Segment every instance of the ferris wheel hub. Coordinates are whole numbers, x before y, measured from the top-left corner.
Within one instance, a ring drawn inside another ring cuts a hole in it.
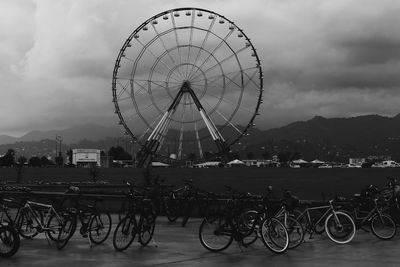
[[[190,81],[186,80],[185,80],[182,85],[180,90],[183,92],[189,92],[191,89],[191,85]]]

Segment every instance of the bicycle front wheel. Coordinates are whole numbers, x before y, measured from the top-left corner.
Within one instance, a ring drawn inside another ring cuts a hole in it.
[[[391,239],[396,235],[397,229],[396,223],[394,221],[391,217],[391,216],[383,214],[377,214],[372,218],[370,226],[373,234],[377,237],[383,240],[387,240]]]
[[[286,251],[289,245],[289,236],[286,228],[282,222],[276,218],[266,218],[261,224],[260,229],[260,233],[261,239],[265,246],[272,251],[276,253],[282,253]]]
[[[350,215],[344,212],[336,211],[335,213],[331,213],[325,220],[325,230],[329,238],[333,241],[339,244],[344,244],[350,242],[354,237],[356,229],[354,222]]]
[[[289,237],[289,244],[288,249],[292,249],[298,247],[304,240],[304,230],[301,223],[292,216],[287,215],[288,216],[284,216],[284,215],[277,218],[283,223],[287,230]]]
[[[150,242],[152,238],[154,233],[155,227],[156,216],[152,214],[147,214],[149,215],[144,215],[141,220],[142,220],[140,226],[141,226],[139,232],[139,242],[142,246],[146,246]]]
[[[96,244],[100,244],[104,242],[108,237],[111,231],[111,229],[112,223],[110,214],[108,213],[101,212],[93,215],[89,223],[89,227],[88,231],[89,233],[89,237],[92,243]]]
[[[243,245],[248,246],[252,244],[256,241],[258,237],[258,233],[257,229],[258,229],[257,221],[260,215],[259,214],[256,210],[248,210],[244,212],[238,217],[238,228],[239,232],[243,235]]]
[[[217,252],[222,251],[228,247],[229,247],[233,240],[233,236],[232,233],[233,229],[232,225],[229,221],[225,216],[215,215],[204,218],[200,226],[199,231],[199,238],[202,245],[204,247],[208,250],[213,252]]]
[[[0,224],[0,257],[10,257],[14,255],[18,250],[20,246],[20,239],[17,231],[12,226],[8,225],[5,225],[1,226]]]
[[[66,246],[70,239],[73,235],[76,228],[77,221],[76,221],[74,217],[66,217],[59,231],[58,235],[57,244],[57,248],[60,250],[64,248]]]
[[[181,207],[180,202],[178,199],[174,198],[171,196],[164,198],[164,205],[165,211],[167,218],[170,222],[174,222],[178,219],[179,215],[180,210],[181,212]]]
[[[22,211],[18,219],[17,225],[17,229],[19,233],[23,238],[30,239],[34,238],[39,233],[38,230],[39,225],[35,217],[29,210],[24,210],[26,211]]]
[[[52,214],[48,220],[46,228],[47,228],[47,231],[46,232],[48,236],[52,241],[56,241],[58,240],[59,232],[61,228],[66,217],[71,217],[73,216],[65,213],[64,214],[60,213],[58,216],[54,213],[52,213]],[[75,232],[75,229],[73,229],[73,232]]]
[[[118,251],[122,251],[125,250],[130,246],[134,239],[136,235],[137,231],[137,225],[135,217],[127,216],[121,220],[118,224],[114,232],[113,239],[113,244],[114,248]]]

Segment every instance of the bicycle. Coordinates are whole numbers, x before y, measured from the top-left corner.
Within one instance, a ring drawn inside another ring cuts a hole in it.
[[[173,185],[165,185],[161,183],[157,183],[157,181],[153,187],[143,187],[135,185],[129,182],[125,182],[128,187],[129,187],[129,191],[122,203],[118,215],[120,221],[128,214],[130,208],[134,203],[136,197],[142,197],[146,195],[151,195],[152,200],[153,200],[157,216],[163,211],[167,218],[170,222],[174,222],[178,217],[178,213],[179,207],[176,202],[177,199],[173,191],[168,191]]]
[[[3,220],[3,216],[0,216],[0,257],[8,257],[6,258],[13,256],[19,250],[20,244],[20,239],[19,235],[17,231],[12,225],[8,224],[10,222]],[[0,204],[0,211],[1,215],[8,209],[4,204]]]
[[[22,202],[18,203],[18,209],[16,214],[13,219],[6,208],[4,213],[6,217],[9,224],[15,227],[19,234],[23,237],[29,239],[33,238],[40,233],[45,233],[47,240],[57,241],[58,233],[62,226],[64,222],[63,216],[58,213],[52,205],[31,201],[24,199]],[[2,200],[9,203],[17,203],[14,201],[9,199],[5,200]]]
[[[118,224],[114,232],[113,237],[113,244],[114,248],[118,251],[123,251],[127,249],[132,243],[138,234],[138,242],[143,246],[147,246],[151,240],[153,236],[155,227],[156,219],[156,213],[154,207],[153,201],[150,199],[145,199],[141,197],[139,198],[135,198],[135,202],[130,206],[127,214]],[[139,215],[139,218],[137,218],[137,211]]]
[[[340,244],[344,244],[350,242],[354,237],[356,228],[352,217],[345,212],[336,210],[333,204],[334,200],[330,200],[328,205],[324,205],[320,206],[310,207],[307,205],[304,211],[299,213],[298,217],[296,218],[304,227],[305,231],[309,233],[309,238],[311,239],[314,233],[320,232],[315,228],[323,222],[324,222],[324,229],[330,239],[334,242]],[[321,214],[312,218],[311,213],[313,211],[326,211]]]
[[[397,226],[393,219],[389,214],[385,214],[383,211],[382,205],[379,204],[378,192],[376,192],[372,198],[363,199],[357,194],[354,199],[350,200],[350,206],[346,211],[351,215],[355,222],[356,229],[362,229],[368,232],[363,226],[369,224],[371,230],[374,235],[380,239],[385,240],[391,239],[396,235],[397,231]],[[369,190],[373,190],[370,185]]]
[[[82,237],[87,238],[91,248],[93,243],[94,244],[98,245],[103,243],[108,237],[111,231],[112,222],[111,215],[107,212],[101,212],[97,209],[97,205],[98,199],[95,199],[93,204],[82,205],[78,198],[75,202],[74,207],[66,210],[64,215],[66,219],[60,232],[58,236],[57,248],[60,249],[64,248],[77,229],[78,221],[80,222],[81,227],[79,228],[79,232]]]
[[[280,207],[276,213],[272,216],[278,219],[283,223],[287,230],[289,235],[289,244],[288,249],[293,249],[300,245],[304,240],[304,231],[301,223],[297,221],[293,214],[293,210],[298,204],[298,198],[291,195],[290,190],[284,190],[284,198],[279,201]],[[258,213],[261,213],[260,217],[263,221],[267,216],[267,212],[272,213],[266,207],[272,206],[268,196],[272,193],[272,187],[268,187],[268,192],[266,197],[264,197],[265,206],[258,210],[252,209],[245,211],[242,216],[246,224],[249,229],[253,228],[253,224],[255,224],[254,231],[254,235],[249,237],[247,243],[251,244],[255,242],[259,236],[257,228],[257,217]]]
[[[289,238],[288,233],[284,225],[277,218],[266,218],[261,221],[260,213],[256,214],[255,223],[252,224],[250,229],[243,219],[241,211],[243,208],[243,203],[240,203],[240,198],[236,198],[227,200],[226,208],[219,213],[205,217],[202,222],[199,229],[199,238],[203,247],[212,252],[219,252],[224,250],[229,247],[234,239],[240,246],[247,247],[251,243],[244,240],[254,232],[257,224],[262,241],[267,248],[276,253],[282,253],[287,249],[289,242]]]

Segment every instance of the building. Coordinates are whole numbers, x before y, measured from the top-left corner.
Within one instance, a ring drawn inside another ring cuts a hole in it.
[[[72,162],[75,166],[80,167],[88,167],[92,165],[101,166],[101,162],[100,151],[99,149],[73,149],[72,152]]]
[[[248,160],[242,160],[245,165],[249,167],[263,167],[270,166],[272,164],[272,160],[258,159],[251,160],[247,159]]]
[[[353,165],[360,166],[364,163],[366,162],[365,158],[349,158],[349,165]]]

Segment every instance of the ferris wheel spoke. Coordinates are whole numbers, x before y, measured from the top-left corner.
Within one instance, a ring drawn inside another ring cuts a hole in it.
[[[154,53],[151,49],[142,43],[139,39],[134,39],[144,47],[142,48],[145,48],[148,53],[149,53],[156,59],[160,62],[170,71],[172,71],[172,70],[168,64],[167,64],[157,56]]]
[[[205,95],[219,99],[223,100],[221,101],[231,106],[237,106],[238,104],[239,103],[235,103],[226,99],[227,98],[220,98],[216,96],[206,92]],[[248,109],[241,106],[239,106],[239,110],[240,109],[243,111],[245,111],[252,114],[254,113],[254,110],[252,111]]]
[[[178,157],[180,160],[182,157],[182,152],[183,138],[183,134],[184,128],[185,122],[184,124],[185,113],[187,101],[187,96],[185,93],[184,97],[184,101],[182,109],[183,109],[182,111],[180,123],[181,124],[180,131],[179,140]]]
[[[129,85],[129,81],[128,81],[124,84],[122,84],[119,80],[115,81],[122,87],[122,90],[119,92],[118,93],[116,97],[118,98],[116,99],[117,101],[119,97],[121,97],[124,93],[128,93],[129,97],[133,96],[127,92],[127,89]]]
[[[219,76],[215,76],[216,78],[216,79],[209,81],[207,81],[207,84],[216,84],[218,80],[222,79],[220,78],[225,78],[229,80],[225,85],[226,88],[229,84],[233,83],[240,88],[242,88],[243,87],[235,82],[234,81],[235,78],[240,74],[241,74],[241,72],[237,72],[232,78],[230,78],[226,75],[223,74]]]
[[[195,17],[194,11],[192,11],[192,16],[190,30],[190,36],[189,41],[188,52],[186,62],[189,63],[190,63],[190,53],[192,45],[193,32],[194,28],[193,28]],[[186,65],[186,73],[185,77],[187,80],[188,76],[189,65]]]
[[[202,67],[211,57],[225,42],[226,45],[226,41],[233,32],[235,30],[230,30],[226,35],[220,42],[206,58],[202,63],[189,77],[189,79],[198,72],[198,70],[202,68]]]
[[[158,41],[159,39],[164,49],[165,50],[175,66],[176,65],[178,64],[175,62],[174,56],[173,58],[172,56],[169,49],[166,46],[164,41],[162,37],[164,35],[160,35],[158,31],[155,26],[155,24],[151,23],[152,26],[156,34]],[[182,79],[183,77],[183,76],[178,67],[177,71],[180,75]]]
[[[171,89],[178,88],[181,86],[177,84],[172,86],[169,86],[157,83],[157,82],[149,80],[148,83],[157,85],[156,89],[157,88]]]
[[[196,79],[191,79],[191,83],[200,81],[204,81],[209,79],[217,77],[221,77],[221,79],[224,75],[235,74],[233,73],[238,73],[240,74],[243,70],[243,72],[246,71],[254,69],[257,69],[258,71],[258,67],[256,66],[254,67],[244,68],[244,69],[237,71],[239,70],[228,72],[226,72],[221,74],[210,76],[206,78],[198,79],[202,76],[200,75],[196,76]]]
[[[172,11],[170,15],[171,16],[171,20],[173,27],[175,36],[175,40],[177,44],[178,51],[179,57],[179,62],[180,66],[182,64],[182,60],[180,51],[180,47],[177,31],[177,29],[174,17]]]
[[[158,80],[140,79],[134,79],[136,81],[140,82],[144,82],[161,83],[166,83],[166,81]],[[118,80],[126,80],[130,81],[133,80],[132,78],[122,77],[117,77]],[[181,82],[177,82],[169,81],[169,83],[177,84],[181,85],[183,83]]]
[[[158,119],[164,114],[160,113],[159,114],[150,125],[138,139],[139,140],[141,141],[144,136],[149,132],[156,123],[158,120]],[[151,104],[150,106],[152,106]]]
[[[138,112],[132,115],[127,116],[127,119],[129,120],[133,120],[141,115],[140,114],[139,112]],[[143,112],[149,109],[149,108],[153,106],[152,102],[151,104],[150,104],[143,108],[141,108],[141,112]]]
[[[151,72],[155,72],[160,75],[163,76],[167,77],[167,75],[158,71],[151,70],[153,69],[149,67],[144,65],[143,63],[141,66],[142,67],[143,67],[150,71]],[[127,61],[131,61],[131,62],[136,64],[136,61],[130,58],[125,56],[124,59],[129,60]],[[120,78],[123,79],[133,79],[131,78]],[[180,80],[174,79],[178,82]],[[173,78],[172,76],[171,78]]]
[[[234,129],[241,135],[245,134],[236,127],[238,126],[236,126],[227,118],[220,112],[217,110],[216,109],[217,114],[225,120],[227,124],[228,124]],[[205,103],[212,108],[212,106],[207,102],[209,101],[204,100]]]
[[[257,70],[253,72],[251,76],[245,72],[244,73],[245,76],[249,79],[247,83],[246,84],[246,85],[251,82],[259,89],[259,87],[260,85],[255,81],[254,80],[255,77],[258,72],[258,70]]]
[[[167,75],[151,68],[143,64],[140,66],[146,69],[152,73],[154,72],[158,74],[167,78]],[[181,81],[173,77],[170,78],[173,79],[177,82],[174,83],[181,83]],[[134,60],[127,58],[129,57],[124,57],[124,58],[129,60],[133,62],[135,62]],[[133,79],[131,78],[122,78],[125,79]],[[146,80],[142,80],[144,81],[148,81],[148,79]]]
[[[201,158],[203,158],[202,146],[200,141],[198,128],[197,125],[197,120],[195,120],[195,116],[194,109],[192,103],[194,103],[195,102],[190,102],[191,105],[190,106],[192,115],[192,119],[194,123],[194,127],[195,135],[196,140],[199,152],[200,159]]]
[[[200,52],[204,49],[204,45],[205,45],[209,37],[209,34],[213,31],[211,31],[214,25],[216,20],[216,15],[211,21],[211,22],[203,40],[199,50],[198,51],[194,62],[190,71],[191,74],[193,71],[193,69],[197,62],[200,56]]]
[[[244,47],[233,53],[227,57],[205,70],[202,72],[206,73],[218,66],[220,66],[227,61],[233,58],[233,57],[237,57],[237,56],[240,52],[244,51],[249,47]],[[198,77],[202,75],[200,74],[193,78],[194,79]]]

